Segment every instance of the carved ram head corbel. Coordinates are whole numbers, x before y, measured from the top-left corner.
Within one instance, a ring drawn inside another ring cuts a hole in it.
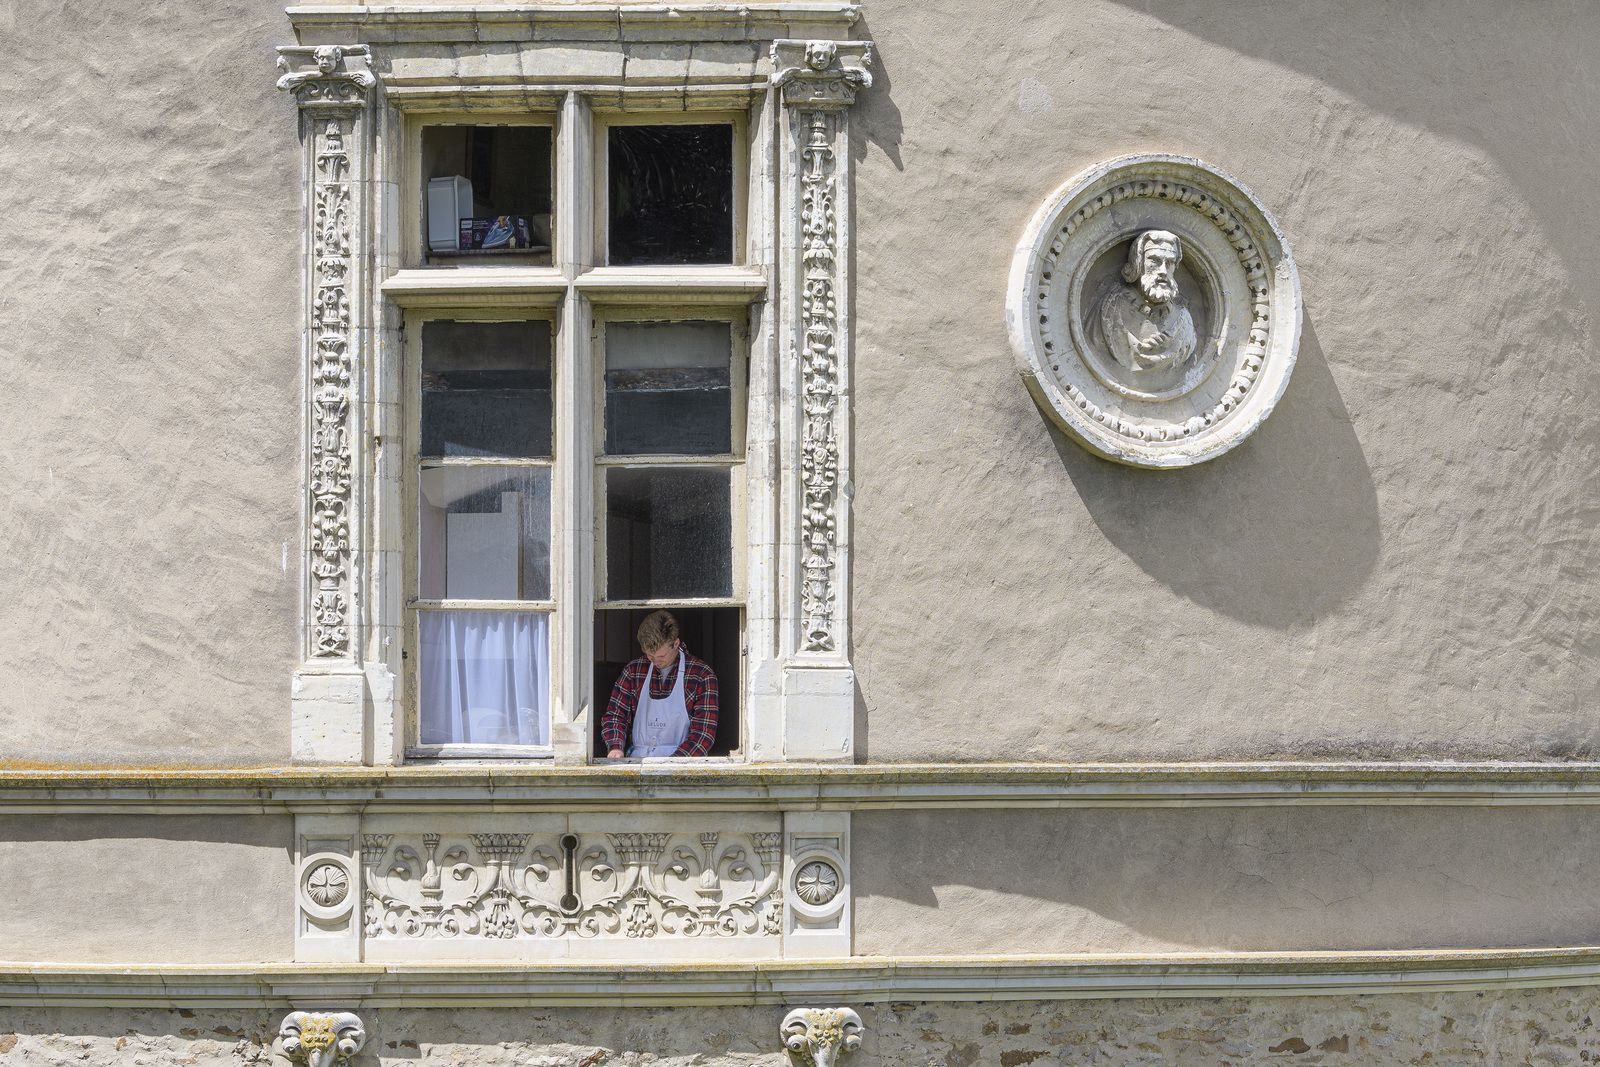
[[[836,1067],[841,1054],[857,1051],[862,1043],[863,1024],[859,1015],[849,1008],[817,1009],[801,1008],[789,1012],[783,1020],[781,1032],[792,1062],[800,1067]]]
[[[352,1013],[325,1014],[296,1011],[286,1016],[280,1028],[281,1047],[286,1056],[309,1067],[332,1067],[345,1061],[361,1049],[367,1039],[364,1026],[358,1016]]]

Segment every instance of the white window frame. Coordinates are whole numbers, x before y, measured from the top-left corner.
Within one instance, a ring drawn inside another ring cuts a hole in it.
[[[416,724],[407,651],[416,647],[407,557],[415,524],[413,399],[403,323],[431,316],[555,317],[555,452],[552,493],[552,754],[559,763],[587,763],[606,695],[592,693],[598,374],[593,323],[609,316],[744,318],[748,337],[743,564],[737,571],[746,610],[740,762],[852,759],[856,692],[849,657],[849,106],[868,78],[869,45],[845,40],[857,13],[851,5],[696,5],[671,13],[616,4],[562,14],[581,35],[615,32],[615,40],[587,46],[581,60],[547,36],[465,60],[453,42],[477,39],[503,11],[424,8],[371,20],[362,8],[291,8],[301,39],[369,39],[370,46],[303,45],[280,50],[281,87],[294,90],[302,113],[307,231],[307,497],[303,659],[294,679],[293,750],[297,762],[392,764],[404,761]],[[604,265],[605,129],[620,121],[704,122],[734,120],[737,200],[733,265],[615,268]],[[547,267],[462,263],[450,268],[422,267],[420,128],[435,122],[545,124],[554,117],[553,263]],[[795,26],[813,28],[816,40],[785,39]],[[651,45],[654,41],[698,41],[692,48]]]

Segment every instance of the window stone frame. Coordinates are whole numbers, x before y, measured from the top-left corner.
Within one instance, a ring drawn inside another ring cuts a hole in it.
[[[751,305],[746,591],[747,658],[742,746],[746,763],[849,761],[854,755],[855,679],[849,656],[850,193],[849,112],[857,91],[870,85],[871,43],[847,39],[860,11],[853,5],[705,3],[665,9],[612,4],[531,15],[506,9],[301,7],[288,9],[300,44],[279,49],[280,87],[295,95],[304,154],[304,506],[300,660],[292,682],[292,759],[297,763],[392,765],[403,761],[406,741],[404,557],[408,524],[401,506],[405,456],[401,327],[406,310],[447,306],[552,306],[575,323],[603,304]],[[595,266],[591,179],[593,107],[746,111],[751,115],[746,262],[736,267],[662,270]],[[499,108],[557,115],[556,186],[591,199],[588,212],[559,212],[554,266],[480,273],[405,269],[403,236],[417,206],[399,165],[409,114]],[[568,525],[591,513],[590,484],[577,477],[554,503],[553,533],[571,554],[552,659],[556,681],[551,735],[558,763],[585,763],[604,694],[587,694],[591,635],[575,624],[593,611],[591,547]],[[587,412],[592,358],[583,331],[566,329],[556,353],[573,370],[557,388],[557,410]],[[586,418],[567,418],[567,463],[589,465]]]

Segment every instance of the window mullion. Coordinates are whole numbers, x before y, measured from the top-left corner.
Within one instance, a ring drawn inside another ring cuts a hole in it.
[[[589,301],[570,284],[558,322],[556,381],[556,428],[554,508],[555,540],[559,562],[555,589],[556,697],[551,736],[558,763],[582,763],[588,759],[590,742],[586,710],[592,704],[593,490],[593,450],[590,417],[593,389]],[[593,118],[587,99],[576,93],[568,93],[561,112],[557,146],[556,263],[569,283],[593,265]]]

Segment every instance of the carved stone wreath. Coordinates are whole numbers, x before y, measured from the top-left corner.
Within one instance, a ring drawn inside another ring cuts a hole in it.
[[[1043,410],[1087,449],[1111,460],[1147,468],[1179,468],[1210,460],[1239,444],[1268,416],[1286,386],[1296,358],[1301,322],[1299,278],[1286,240],[1266,208],[1234,178],[1198,160],[1182,156],[1147,154],[1114,159],[1083,172],[1058,189],[1036,213],[1014,255],[1008,293],[1008,331],[1024,380]]]

